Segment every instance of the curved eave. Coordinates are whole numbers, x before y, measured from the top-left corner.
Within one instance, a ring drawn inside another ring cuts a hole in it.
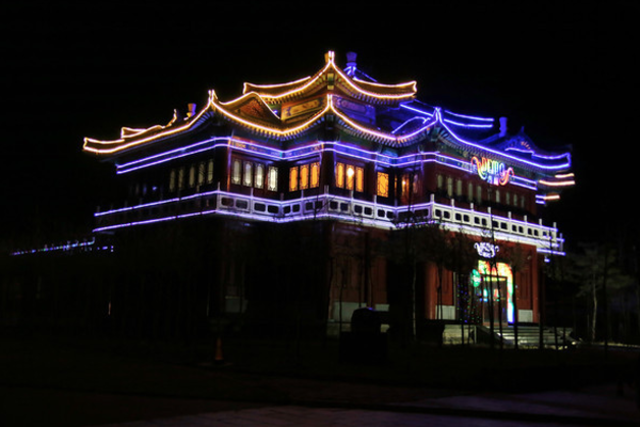
[[[198,113],[181,124],[177,124],[177,120],[172,120],[167,126],[157,126],[138,132],[133,131],[129,128],[124,128],[120,138],[115,140],[102,140],[86,137],[84,138],[83,151],[99,155],[112,155],[117,154],[171,137],[174,137],[185,132],[192,131],[196,129],[206,122],[211,112],[209,104]],[[153,132],[146,131],[153,129]]]
[[[240,126],[256,134],[280,140],[288,140],[310,130],[320,123],[324,122],[329,116],[333,116],[342,129],[357,136],[386,145],[395,147],[409,144],[422,138],[430,129],[434,121],[429,122],[412,133],[404,135],[396,135],[374,129],[359,123],[335,107],[333,100],[333,96],[329,94],[326,98],[323,108],[303,122],[291,127],[267,126],[243,118],[228,109],[224,105],[212,100],[211,104],[218,114],[229,122]]]
[[[245,83],[244,88],[245,93],[250,91],[255,92],[268,104],[275,104],[306,97],[320,86],[326,86],[331,74],[335,74],[335,80],[334,85],[341,87],[344,91],[358,99],[371,103],[385,105],[412,99],[415,95],[417,90],[415,81],[392,85],[367,82],[353,79],[349,76],[335,64],[333,52],[328,52],[325,66],[313,76],[304,78],[293,82],[271,85],[258,85]]]
[[[487,147],[475,142],[466,140],[457,135],[442,119],[441,112],[437,109],[435,115],[439,125],[444,128],[451,141],[462,146],[466,149],[472,152],[486,154],[513,164],[524,169],[547,173],[556,173],[569,170],[571,167],[571,155],[567,153],[557,155],[537,156],[538,160],[534,160],[535,156],[529,158],[525,158]]]

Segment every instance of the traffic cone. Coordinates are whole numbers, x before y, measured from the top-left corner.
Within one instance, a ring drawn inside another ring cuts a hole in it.
[[[224,360],[222,349],[222,344],[221,339],[219,336],[216,341],[215,355],[214,362],[216,364],[221,364],[225,361]]]

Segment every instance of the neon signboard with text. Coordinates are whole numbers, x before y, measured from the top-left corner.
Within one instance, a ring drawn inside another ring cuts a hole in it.
[[[474,156],[471,160],[472,167],[477,171],[479,177],[483,180],[493,185],[499,185],[503,186],[506,185],[514,174],[513,168],[505,166],[505,163],[483,157],[481,158]]]

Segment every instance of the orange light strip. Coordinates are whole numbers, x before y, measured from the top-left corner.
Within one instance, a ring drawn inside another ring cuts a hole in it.
[[[164,137],[179,133],[192,127],[198,120],[208,109],[208,104],[207,107],[203,108],[195,117],[182,126],[144,138],[126,143],[126,139],[122,138],[116,140],[106,141],[85,137],[84,140],[83,150],[99,154],[111,154],[120,151]],[[88,144],[93,144],[111,146],[116,144],[120,144],[116,147],[110,148],[96,148],[88,146]],[[163,129],[175,122],[175,120],[171,120],[167,126],[162,127]],[[210,102],[212,96],[216,95],[210,91]],[[176,116],[174,111],[174,113],[174,119]]]
[[[302,92],[317,82],[321,77],[330,68],[334,71],[354,90],[362,95],[371,97],[376,99],[387,100],[393,100],[411,98],[417,91],[415,81],[394,85],[386,85],[374,83],[367,83],[382,88],[407,88],[411,93],[407,93],[394,95],[382,95],[364,90],[353,82],[351,78],[344,73],[341,69],[336,66],[334,61],[335,55],[333,51],[329,51],[327,55],[327,61],[325,66],[316,74],[315,78],[308,77],[298,81],[301,82],[308,80],[304,85],[286,92],[276,95],[257,93],[262,97],[274,100],[284,98]],[[290,85],[290,83],[275,85],[265,85],[264,88],[271,88]]]

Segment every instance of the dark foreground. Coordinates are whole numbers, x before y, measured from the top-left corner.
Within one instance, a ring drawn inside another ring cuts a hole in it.
[[[215,340],[176,344],[76,337],[4,331],[0,348],[0,426],[82,426],[164,419],[163,425],[352,425],[367,422],[371,425],[419,425],[428,421],[433,425],[463,425],[474,419],[473,425],[636,425],[637,420],[635,379],[638,353],[613,349],[580,349],[562,352],[531,350],[522,351],[476,348],[390,345],[387,360],[380,363],[341,363],[337,341],[314,342],[287,340],[271,342],[228,339],[216,344]],[[389,422],[372,424],[366,420],[374,416]]]

